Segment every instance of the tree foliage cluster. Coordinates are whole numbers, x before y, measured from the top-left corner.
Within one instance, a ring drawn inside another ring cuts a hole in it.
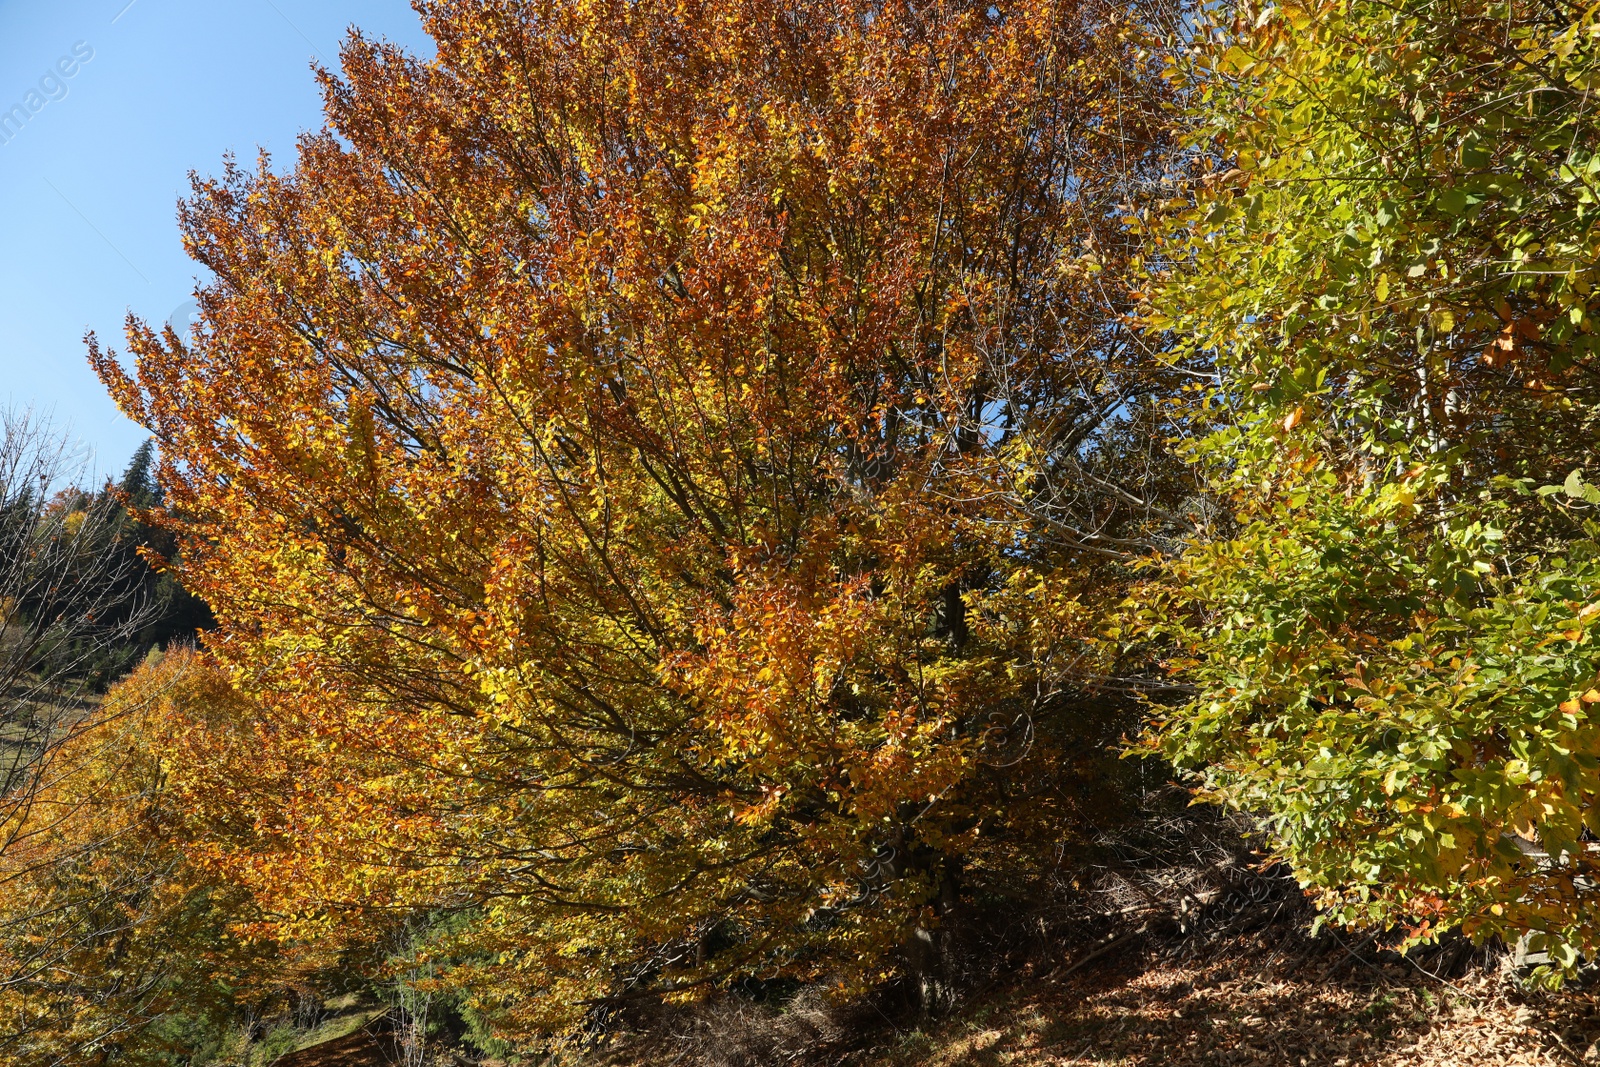
[[[130,321],[131,366],[94,344],[90,355],[114,398],[159,441],[162,528],[180,545],[182,581],[216,613],[204,652],[146,667],[112,698],[145,709],[131,763],[82,763],[59,787],[116,826],[167,819],[156,861],[104,840],[81,874],[62,818],[18,869],[66,920],[77,884],[146,918],[126,924],[138,945],[211,938],[259,985],[424,924],[392,964],[460,1006],[484,1035],[529,1045],[595,1033],[631,1004],[793,981],[849,993],[904,979],[931,1005],[946,994],[951,932],[973,909],[1017,898],[1125,812],[1142,776],[1176,773],[1202,797],[1246,809],[1334,922],[1399,927],[1410,944],[1458,927],[1475,938],[1536,936],[1560,971],[1595,953],[1600,760],[1600,489],[1592,484],[1599,126],[1590,109],[1600,50],[1595,12],[1561,3],[1337,0],[1189,7],[1097,3],[457,0],[418,5],[439,52],[429,61],[355,34],[323,82],[328,120],[285,169],[228,167],[180,208],[186,247],[211,273],[186,336]],[[148,861],[167,871],[128,897],[114,873]]]
[[[215,674],[188,669],[194,653],[181,649],[152,659],[110,694],[92,728],[74,731],[54,752],[50,774],[30,799],[28,818],[0,856],[0,882],[6,890],[0,923],[0,1057],[17,1064],[84,1063],[168,1064],[203,1057],[234,1022],[241,1008],[270,1003],[317,962],[308,957],[286,960],[275,942],[237,936],[236,928],[256,912],[247,890],[210,879],[185,849],[212,831],[183,803],[184,768],[202,766],[223,737],[236,745],[245,735],[247,705]]]
[[[1596,493],[1584,478],[1595,462],[1595,321],[1589,310],[1600,244],[1595,221],[1600,131],[1588,107],[1600,60],[1595,12],[1572,5],[1425,3],[1240,6],[1205,31],[1219,44],[1174,62],[1174,78],[1193,87],[1189,198],[1163,221],[1165,271],[1148,320],[1179,350],[1202,350],[1217,360],[1224,424],[1191,450],[1229,500],[1230,530],[1171,564],[1145,610],[1181,651],[1176,664],[1199,686],[1198,698],[1156,726],[1151,748],[1204,777],[1206,793],[1264,814],[1283,852],[1334,918],[1404,926],[1414,939],[1459,926],[1474,937],[1534,935],[1565,966],[1596,951],[1598,735]]]
[[[261,708],[261,748],[202,797],[250,820],[250,837],[214,861],[273,900],[280,937],[335,938],[352,909],[475,910],[456,976],[513,1033],[582,1030],[625,1001],[775,974],[860,991],[909,966],[932,990],[951,908],[1046,861],[1104,806],[1129,699],[1089,685],[1118,671],[1093,634],[1121,588],[1109,569],[1171,527],[1176,467],[1164,468],[1150,401],[1178,371],[1143,357],[1126,263],[1135,247],[1115,209],[1162,165],[1164,81],[1114,9],[1039,3],[1014,8],[691,4],[430,4],[436,62],[356,39],[327,95],[331,129],[303,140],[293,173],[233,171],[199,185],[182,218],[190,250],[219,280],[200,294],[206,328],[187,337],[132,329],[137,379],[101,355],[107,385],[162,443],[163,484],[191,539],[186,574],[221,622],[208,650]]]
[[[193,640],[207,613],[160,565],[159,551],[173,552],[175,537],[140,520],[140,509],[159,505],[151,445],[140,448],[121,481],[86,489],[87,463],[66,437],[34,413],[0,412],[0,884],[7,899],[0,916],[0,1056],[26,1062],[64,1059],[92,1044],[129,1038],[169,1013],[142,1011],[158,985],[147,978],[152,958],[168,953],[153,919],[168,904],[162,899],[176,845],[150,836],[156,827],[139,806],[158,774],[160,736],[139,713],[138,687],[128,684],[102,700],[106,687],[140,659]],[[132,938],[145,945],[144,958],[128,949]]]
[[[143,552],[175,551],[175,535],[143,524],[132,509],[158,503],[149,445],[140,450],[119,485],[84,489],[85,465],[77,450],[43,418],[24,410],[0,412],[0,852],[20,833],[34,792],[53,775],[52,760],[61,742],[93,725],[95,698],[142,656],[181,637],[192,642],[195,629],[206,622],[205,608]]]

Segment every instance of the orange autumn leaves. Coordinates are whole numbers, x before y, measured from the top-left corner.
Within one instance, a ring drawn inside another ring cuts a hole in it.
[[[354,38],[326,89],[330,130],[304,138],[294,166],[202,181],[181,214],[188,249],[216,278],[202,292],[203,328],[186,338],[132,325],[133,371],[96,348],[96,366],[123,408],[159,437],[170,512],[186,537],[185,577],[218,615],[207,653],[253,710],[249,742],[195,776],[197,803],[240,821],[207,860],[255,894],[275,935],[293,941],[359,928],[359,917],[417,909],[471,916],[438,953],[505,1033],[565,1033],[638,994],[676,995],[750,975],[820,978],[854,989],[896,971],[908,940],[954,919],[962,895],[1033,868],[1102,798],[1082,782],[1084,749],[1126,711],[1092,686],[1107,666],[1092,623],[1125,579],[1108,560],[1143,542],[1118,490],[1078,486],[1070,509],[1050,480],[1105,448],[1163,379],[1127,335],[1129,241],[1115,210],[1159,151],[1159,89],[1115,10],[1081,5],[518,2],[423,4],[436,62]]]
[[[244,705],[224,681],[190,653],[174,652],[139,669],[54,753],[44,785],[17,819],[13,843],[0,857],[0,975],[0,1057],[17,1064],[86,1063],[108,1058],[134,1064],[171,1063],[168,1053],[183,1049],[184,1028],[213,1025],[245,1002],[262,1003],[295,976],[318,966],[314,948],[285,954],[271,941],[243,936],[257,913],[246,889],[209,871],[207,859],[219,842],[243,827],[235,816],[221,814],[223,798],[194,788],[230,744],[248,744],[249,722],[238,715]]]

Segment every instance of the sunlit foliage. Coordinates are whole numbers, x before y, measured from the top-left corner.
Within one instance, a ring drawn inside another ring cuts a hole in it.
[[[1181,472],[1163,448],[1161,396],[1182,377],[1131,324],[1139,240],[1122,221],[1165,165],[1164,85],[1126,10],[1088,3],[464,2],[422,4],[437,61],[354,37],[326,88],[330,129],[303,139],[295,165],[203,181],[181,214],[188,248],[216,279],[201,291],[202,325],[188,337],[131,327],[135,371],[96,349],[97,368],[124,409],[158,436],[168,506],[185,534],[184,578],[217,612],[208,650],[259,716],[258,749],[211,766],[194,800],[243,823],[207,861],[252,890],[283,939],[327,939],[363,915],[430,910],[475,915],[443,957],[474,1009],[510,1034],[573,1033],[635,997],[688,994],[742,977],[817,980],[847,992],[907,972],[936,989],[947,928],[974,893],[1013,891],[1118,804],[1111,754],[1138,684],[1099,630],[1127,584],[1126,562],[1193,529]]]
[[[1208,794],[1265,814],[1282,852],[1337,919],[1403,927],[1421,939],[1458,924],[1473,936],[1535,934],[1561,966],[1600,949],[1596,902],[1600,734],[1596,727],[1600,569],[1589,512],[1600,496],[1584,479],[1596,456],[1595,320],[1589,309],[1600,249],[1595,223],[1600,134],[1589,99],[1600,73],[1600,29],[1591,10],[1564,4],[1428,2],[1231,5],[1170,68],[1189,105],[1191,165],[1179,212],[1162,220],[1165,274],[1148,321],[1178,351],[1205,352],[1219,370],[1206,402],[1228,420],[1194,452],[1230,505],[1230,520],[1166,571],[1164,590],[1141,605],[1155,626],[1178,639],[1176,666],[1200,686],[1195,700],[1157,724],[1151,746],[1199,775]]]
[[[240,1012],[271,1003],[289,970],[274,943],[240,935],[255,912],[249,894],[239,887],[215,880],[188,856],[216,831],[190,803],[184,768],[199,770],[227,740],[248,740],[248,721],[224,680],[182,651],[153,659],[113,691],[91,726],[75,732],[55,756],[0,858],[0,1059],[20,1067],[115,1063],[152,1065],[182,1062],[203,1051]]]

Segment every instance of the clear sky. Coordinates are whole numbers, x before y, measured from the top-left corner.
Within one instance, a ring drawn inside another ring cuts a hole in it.
[[[274,166],[290,166],[297,132],[320,125],[320,103],[310,64],[336,65],[339,44],[352,24],[430,55],[432,50],[407,0],[133,0],[0,0],[0,331],[0,405],[30,405],[49,412],[95,453],[99,470],[118,471],[145,434],[117,412],[86,365],[81,337],[91,328],[120,351],[126,312],[162,323],[188,303],[198,269],[182,252],[173,215],[190,173],[217,174],[226,151],[252,164],[259,145],[274,154]]]

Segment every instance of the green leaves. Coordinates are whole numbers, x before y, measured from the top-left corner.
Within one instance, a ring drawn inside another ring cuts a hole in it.
[[[1572,470],[1561,486],[1544,486],[1537,491],[1540,496],[1549,497],[1559,493],[1570,499],[1591,504],[1600,504],[1600,488],[1584,482],[1582,470]]]
[[[1195,185],[1194,207],[1160,220],[1172,267],[1149,320],[1180,356],[1212,359],[1220,374],[1205,407],[1195,406],[1190,454],[1231,513],[1226,536],[1164,565],[1141,615],[1173,648],[1171,666],[1197,687],[1195,700],[1165,717],[1145,745],[1193,775],[1205,796],[1262,814],[1284,856],[1337,921],[1405,926],[1419,940],[1455,924],[1477,937],[1543,931],[1556,967],[1600,946],[1588,882],[1600,781],[1600,650],[1590,632],[1600,599],[1600,551],[1586,519],[1600,495],[1584,476],[1599,465],[1593,293],[1600,280],[1596,200],[1600,124],[1579,87],[1600,82],[1595,11],[1498,3],[1359,2],[1293,4],[1265,21],[1240,6],[1196,37],[1210,42],[1185,77],[1196,157],[1217,162]]]
[[[1441,190],[1435,200],[1438,209],[1448,214],[1457,215],[1465,213],[1469,204],[1469,200],[1466,190],[1458,187]]]
[[[1488,522],[1462,523],[1437,538],[1404,522],[1382,489],[1313,497],[1299,507],[1268,505],[1229,542],[1194,548],[1169,574],[1162,629],[1190,657],[1201,694],[1147,738],[1147,749],[1196,774],[1204,796],[1267,815],[1282,853],[1335,919],[1355,923],[1432,919],[1412,932],[1420,939],[1458,922],[1478,935],[1513,935],[1537,921],[1588,947],[1598,934],[1583,911],[1553,912],[1547,896],[1586,870],[1585,822],[1600,796],[1600,728],[1585,703],[1600,655],[1579,591],[1600,590],[1600,546],[1580,541],[1566,558],[1527,561],[1517,579],[1503,575],[1490,559],[1502,535]],[[1320,480],[1316,468],[1290,480]]]

